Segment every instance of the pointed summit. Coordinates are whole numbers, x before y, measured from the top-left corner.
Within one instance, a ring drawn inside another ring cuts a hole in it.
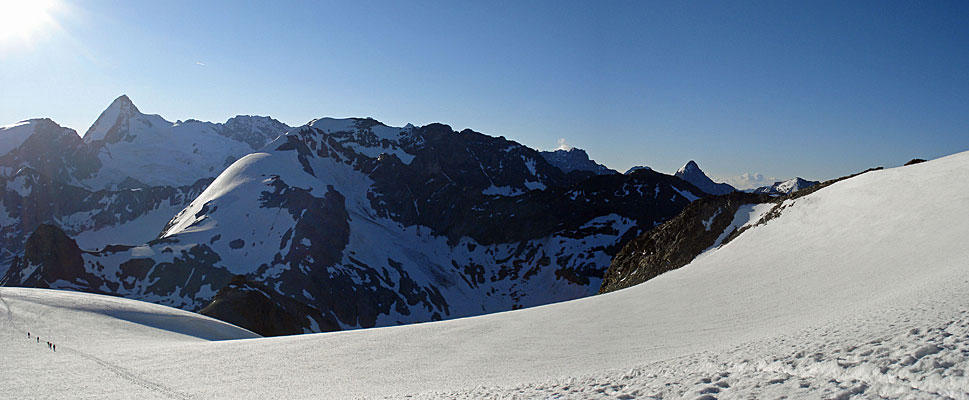
[[[692,184],[701,190],[706,193],[715,195],[726,194],[737,190],[729,184],[721,183],[717,183],[711,180],[699,167],[695,161],[690,160],[673,175]]]
[[[122,94],[111,103],[100,115],[93,125],[88,129],[83,138],[87,142],[91,142],[97,140],[105,140],[109,142],[115,142],[121,138],[112,133],[117,133],[123,125],[127,125],[127,120],[131,117],[141,113],[126,95]]]
[[[676,176],[678,176],[681,174],[690,173],[698,170],[700,174],[703,174],[698,165],[694,160],[691,160],[682,167],[677,171]]]

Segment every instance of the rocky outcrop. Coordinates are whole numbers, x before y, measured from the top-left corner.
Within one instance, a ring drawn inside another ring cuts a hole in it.
[[[49,288],[52,283],[58,280],[77,282],[85,278],[89,275],[85,269],[82,252],[75,242],[56,226],[47,224],[42,224],[30,235],[26,243],[22,257],[18,257],[13,260],[14,268],[10,269],[20,271],[24,276],[17,278],[24,286],[45,288]],[[0,285],[4,285],[13,278],[9,273],[0,280]]]
[[[769,203],[774,201],[769,195],[735,192],[726,195],[706,197],[690,204],[677,216],[627,243],[614,258],[604,277],[599,293],[605,293],[636,285],[658,276],[663,273],[682,267],[690,262],[701,253],[717,244],[717,239],[732,233],[724,231],[730,226],[741,206],[751,204]]]
[[[331,318],[325,317],[316,309],[281,295],[263,285],[248,280],[243,276],[236,276],[224,287],[220,290],[210,303],[199,312],[204,315],[234,324],[264,336],[275,336],[299,334],[310,332],[326,332],[339,330],[339,325]]]
[[[903,166],[907,166],[921,163],[926,161],[928,160],[917,158],[915,158],[905,163]]]

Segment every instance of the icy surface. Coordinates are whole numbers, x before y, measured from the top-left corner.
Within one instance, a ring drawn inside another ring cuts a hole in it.
[[[827,187],[786,205],[777,218],[751,228],[731,242],[684,267],[629,289],[589,298],[516,311],[441,322],[345,332],[248,340],[207,342],[191,336],[142,328],[122,331],[132,324],[89,312],[67,301],[55,307],[37,306],[46,299],[16,299],[16,292],[0,289],[5,300],[0,318],[0,354],[3,358],[4,395],[13,398],[61,397],[82,398],[347,398],[365,397],[500,398],[775,398],[783,395],[801,398],[969,398],[969,316],[964,306],[969,303],[969,185],[959,184],[969,172],[969,152],[908,167],[872,172]],[[51,337],[71,351],[52,352],[26,340],[26,328]]]

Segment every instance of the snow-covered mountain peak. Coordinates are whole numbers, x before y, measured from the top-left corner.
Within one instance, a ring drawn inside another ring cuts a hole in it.
[[[126,127],[127,129],[128,119],[141,114],[139,110],[127,96],[123,94],[117,98],[103,111],[95,122],[86,132],[83,138],[88,143],[98,140],[116,141],[122,139],[111,134],[117,132]]]
[[[307,126],[317,129],[326,133],[348,131],[354,130],[356,124],[359,119],[355,118],[348,118],[340,119],[329,117],[322,117],[310,121]]]
[[[688,162],[675,173],[679,174],[698,173],[703,174],[698,165],[694,160],[691,160]]]
[[[776,195],[788,194],[799,190],[813,186],[820,182],[806,180],[799,177],[796,177],[785,181],[776,182],[772,185],[760,187],[751,191],[754,193],[762,193]]]

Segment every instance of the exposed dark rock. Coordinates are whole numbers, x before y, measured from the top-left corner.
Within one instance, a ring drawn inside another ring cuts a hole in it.
[[[48,288],[52,282],[59,280],[70,282],[75,282],[89,275],[85,269],[81,251],[74,240],[69,237],[57,226],[42,223],[29,237],[25,246],[23,257],[14,260],[15,268],[11,268],[1,281],[0,285],[4,285],[11,280],[11,272],[36,267],[27,277],[18,283],[23,286]]]
[[[605,293],[629,287],[646,281],[668,271],[679,268],[689,263],[700,253],[714,245],[717,239],[731,223],[737,210],[743,205],[773,202],[772,198],[766,195],[736,192],[725,195],[706,197],[690,204],[677,216],[627,243],[614,258],[610,267],[604,277],[599,293]]]
[[[916,164],[921,163],[926,161],[928,160],[917,158],[915,158],[905,163],[904,166],[907,166]]]
[[[331,316],[324,316],[314,308],[276,293],[264,285],[250,281],[241,275],[233,278],[226,286],[221,289],[209,304],[202,309],[200,313],[247,329],[263,336],[271,336],[290,335],[316,331],[326,332],[340,330],[339,326]]]

